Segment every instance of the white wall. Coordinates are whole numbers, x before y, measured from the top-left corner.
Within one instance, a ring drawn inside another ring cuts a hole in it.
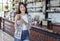
[[[60,23],[60,13],[52,13],[48,14],[49,18],[52,18],[52,22],[54,23],[57,22],[55,23]]]

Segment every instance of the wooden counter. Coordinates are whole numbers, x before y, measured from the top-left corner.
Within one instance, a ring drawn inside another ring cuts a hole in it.
[[[60,29],[60,28],[59,28],[60,26],[57,26],[55,27],[55,25],[53,25],[53,30],[46,29],[48,28],[43,26],[41,27],[41,26],[36,26],[34,25],[32,27],[30,31],[30,36],[31,38],[30,39],[31,41],[60,41],[60,33],[58,33],[58,31],[55,30]],[[14,30],[14,23],[10,21],[9,20],[3,19],[3,23],[4,25],[3,25],[3,31],[4,31],[12,36],[14,36],[14,32],[15,30]],[[58,28],[56,29],[56,28]],[[59,31],[60,31],[60,30]]]
[[[53,31],[59,34],[60,34],[60,23],[53,23]]]
[[[3,25],[2,30],[7,33],[11,35],[12,36],[14,36],[14,30],[15,32],[14,26],[14,22],[12,22],[8,20],[3,18],[3,23],[2,21]]]
[[[49,30],[45,28],[42,27],[32,26],[31,31],[31,41],[60,41],[60,34],[55,33],[53,30]]]
[[[0,16],[0,28],[1,30],[1,25],[2,19]]]

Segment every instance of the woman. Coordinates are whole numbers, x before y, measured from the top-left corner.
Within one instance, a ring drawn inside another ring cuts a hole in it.
[[[31,17],[32,16],[28,15],[27,9],[25,4],[20,2],[18,8],[18,13],[15,17],[15,32],[14,37],[14,41],[30,41],[29,30],[30,30],[32,21],[31,22]]]

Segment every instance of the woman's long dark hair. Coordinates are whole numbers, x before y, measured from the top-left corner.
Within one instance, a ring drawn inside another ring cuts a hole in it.
[[[25,13],[28,14],[26,6],[27,5],[22,2],[19,2],[17,14],[21,14],[20,7],[20,5],[23,5],[25,8]]]

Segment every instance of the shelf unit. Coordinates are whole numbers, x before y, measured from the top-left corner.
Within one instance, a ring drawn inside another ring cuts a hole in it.
[[[51,4],[51,1],[55,1],[53,0],[13,0],[12,3],[14,12],[15,11],[17,11],[18,5],[18,3],[23,1],[26,5],[27,3],[27,7],[28,11],[27,9],[28,13],[33,13],[37,12],[38,13],[43,12],[41,13],[45,14],[45,19],[49,18],[48,17],[48,13],[60,13],[60,11],[57,10],[57,11],[54,9],[52,9],[56,11],[52,11],[51,7],[52,8],[60,8],[60,3],[59,1],[59,6],[51,6],[50,2]],[[46,11],[49,10],[51,11]],[[44,6],[45,6],[45,7],[44,8]]]
[[[42,10],[45,9],[44,5],[45,5],[44,1],[45,3],[45,0],[21,0],[19,1],[13,0],[12,4],[13,6],[13,10],[17,11],[17,8],[19,7],[17,7],[20,1],[21,3],[23,1],[26,5],[27,3],[27,9],[28,13],[33,13],[31,14],[36,13],[42,13],[40,12],[44,13],[46,11]]]
[[[33,0],[35,1],[32,0],[32,2],[26,2],[27,4],[27,10],[28,12],[32,17],[32,19],[36,19],[36,15],[37,16],[39,17],[37,17],[39,21],[40,16],[45,17],[44,14],[44,10],[42,10],[46,8],[44,7],[45,3],[45,0]],[[42,12],[42,16],[41,14]],[[32,14],[33,14],[34,15],[32,15]],[[39,14],[40,14],[41,15],[39,15]]]
[[[60,8],[60,5],[59,6],[51,6],[50,2],[51,3],[51,1],[54,1],[54,0],[25,0],[24,3],[27,4],[27,8],[28,10],[27,11],[28,11],[28,13],[34,13],[37,12],[38,13],[38,12],[41,12],[45,14],[45,19],[47,19],[48,18],[48,13],[60,13],[60,11],[57,10],[57,11],[55,9],[53,9],[54,11],[51,10],[51,8]],[[17,10],[17,7],[15,7],[15,5],[18,6],[18,3],[23,1],[20,0],[19,1],[15,1],[13,2],[13,6],[14,8],[12,9]],[[50,10],[50,11],[47,11],[47,10]],[[59,4],[60,4],[60,1]],[[44,2],[46,2],[44,3]],[[42,5],[40,6],[40,5]],[[45,5],[45,7],[44,6]],[[45,8],[43,9],[43,8]],[[44,9],[45,9],[45,10]],[[43,10],[44,10],[44,11]]]
[[[46,17],[44,18],[48,18],[48,13],[60,13],[60,10],[59,10],[55,8],[60,8],[60,1],[58,0],[59,2],[59,6],[51,6],[52,2],[51,4],[51,1],[58,1],[56,0],[46,0],[46,15],[45,13]],[[52,10],[52,8],[53,8],[53,9]],[[49,10],[49,11],[48,12],[48,10]]]
[[[43,5],[43,1],[41,2],[36,2],[38,1],[34,2],[36,1],[32,2],[27,2],[28,4],[27,3],[28,13],[30,9],[31,11],[35,12],[39,12],[37,11],[42,12]],[[36,10],[37,9],[39,10]]]

